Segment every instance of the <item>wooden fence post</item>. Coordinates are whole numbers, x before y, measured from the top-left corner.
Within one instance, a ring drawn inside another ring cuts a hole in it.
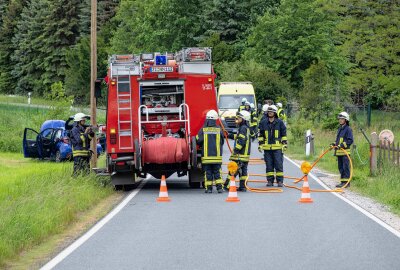
[[[371,133],[371,137],[370,152],[370,173],[371,175],[375,175],[377,171],[377,155],[376,150],[378,143],[378,136],[376,132],[372,132],[374,133]]]

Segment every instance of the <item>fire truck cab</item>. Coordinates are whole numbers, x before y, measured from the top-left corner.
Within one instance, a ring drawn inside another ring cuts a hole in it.
[[[145,178],[149,174],[158,179],[163,175],[168,177],[175,173],[180,177],[187,175],[190,187],[199,187],[203,179],[201,172],[198,168],[199,150],[196,145],[195,137],[204,122],[206,113],[212,109],[217,110],[216,91],[214,84],[215,76],[212,65],[210,48],[184,48],[177,53],[143,53],[139,55],[113,55],[109,61],[108,79],[107,122],[107,150],[106,169],[111,176],[112,182],[116,187],[135,184],[137,177]]]

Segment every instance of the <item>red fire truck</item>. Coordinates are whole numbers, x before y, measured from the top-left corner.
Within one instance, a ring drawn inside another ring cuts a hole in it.
[[[190,187],[199,187],[203,179],[197,166],[199,155],[196,145],[195,138],[204,121],[207,111],[211,109],[217,110],[216,91],[214,84],[215,76],[211,61],[211,48],[185,48],[177,53],[145,53],[138,55],[114,55],[110,58],[108,74],[107,129],[107,171],[111,176],[113,184],[117,187],[134,184],[138,177],[144,178],[149,174],[158,179],[163,175],[168,177],[175,173],[180,177],[187,175]]]

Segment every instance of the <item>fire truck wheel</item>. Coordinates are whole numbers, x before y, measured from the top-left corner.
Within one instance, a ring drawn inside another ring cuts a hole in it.
[[[191,146],[192,150],[191,157],[192,168],[197,168],[197,148],[196,139],[194,136],[192,137]]]
[[[134,140],[135,152],[135,168],[136,170],[140,170],[141,168],[141,155],[139,145],[138,139],[136,139]]]

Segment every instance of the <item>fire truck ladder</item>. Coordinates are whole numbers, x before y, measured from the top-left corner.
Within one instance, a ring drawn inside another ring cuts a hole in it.
[[[191,152],[190,136],[191,132],[190,127],[190,116],[189,107],[186,103],[182,103],[179,107],[179,119],[177,120],[163,120],[165,119],[155,121],[153,120],[149,120],[149,114],[146,105],[141,105],[138,109],[138,117],[139,139],[139,144],[140,150],[142,147],[142,124],[146,124],[150,123],[155,124],[160,124],[165,125],[168,123],[185,123],[186,138],[185,138],[189,147],[189,152]],[[141,118],[142,110],[146,115],[146,120],[144,121],[143,122]],[[190,162],[187,163],[190,164]]]
[[[117,69],[117,96],[118,118],[118,139],[119,149],[123,150],[132,149],[133,147],[133,139],[132,134],[133,136],[132,125],[132,108],[131,77],[131,73],[129,68],[128,71],[128,80],[120,80],[118,73],[119,69]],[[128,85],[129,92],[120,92],[119,88],[120,84],[123,85]],[[122,137],[129,137],[128,144],[125,143],[124,146],[121,146],[121,141]],[[121,120],[121,113],[126,117],[128,115],[128,119]],[[128,114],[125,114],[122,112],[126,112],[127,110]],[[122,71],[126,72],[126,68]],[[124,128],[121,127],[124,126]]]

